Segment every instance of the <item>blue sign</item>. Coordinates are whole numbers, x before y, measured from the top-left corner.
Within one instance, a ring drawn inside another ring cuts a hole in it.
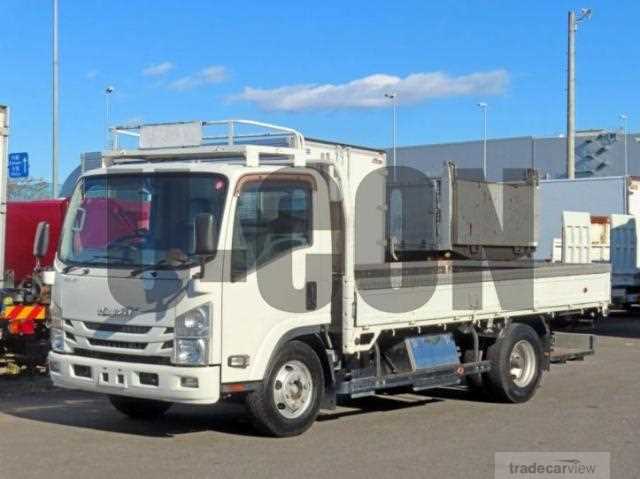
[[[9,153],[9,178],[23,178],[29,176],[29,160],[28,153],[24,152],[19,153]]]

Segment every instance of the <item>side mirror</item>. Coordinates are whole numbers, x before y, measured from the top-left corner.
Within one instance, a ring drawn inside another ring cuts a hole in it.
[[[218,228],[217,219],[211,213],[199,213],[195,219],[195,255],[203,257],[207,256],[211,256],[215,254],[217,250],[218,236]]]
[[[33,247],[33,256],[39,259],[43,258],[47,254],[49,247],[50,231],[50,227],[49,223],[43,221],[38,223],[35,234],[34,238]]]

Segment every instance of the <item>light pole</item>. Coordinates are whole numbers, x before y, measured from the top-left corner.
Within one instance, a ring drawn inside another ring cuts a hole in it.
[[[626,177],[629,173],[628,168],[628,142],[627,144],[628,138],[628,114],[620,114],[619,117],[622,122],[622,126],[624,138],[624,174]]]
[[[58,156],[59,154],[58,139],[59,132],[58,128],[59,116],[59,62],[58,39],[58,0],[53,0],[53,9],[52,28],[53,32],[52,39],[53,46],[52,59],[52,151],[51,166],[52,174],[51,183],[52,181],[51,189],[52,197],[57,197],[58,193]]]
[[[488,104],[485,102],[481,102],[476,105],[481,108],[483,112],[483,144],[482,167],[482,171],[483,179],[487,180],[487,116]]]
[[[396,160],[397,138],[397,93],[393,92],[394,93],[385,93],[385,98],[391,100],[393,108],[393,175],[395,180],[396,174]]]
[[[105,89],[105,132],[106,136],[105,141],[105,149],[111,149],[113,145],[111,143],[111,137],[109,133],[109,129],[111,121],[111,96],[114,91],[114,86],[107,86]]]
[[[575,33],[580,22],[586,19],[590,19],[592,14],[592,10],[584,7],[577,18],[574,10],[570,11],[568,17],[568,41],[567,58],[568,67],[567,76],[567,123],[566,144],[567,150],[566,154],[567,166],[567,177],[571,179],[575,178]]]

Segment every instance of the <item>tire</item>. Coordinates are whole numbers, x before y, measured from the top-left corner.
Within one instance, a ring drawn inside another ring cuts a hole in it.
[[[483,382],[488,392],[493,399],[504,402],[519,403],[528,401],[534,394],[541,381],[543,360],[543,347],[541,339],[535,330],[526,324],[512,323],[508,328],[504,335],[488,348],[487,359],[492,362],[490,371],[483,376]]]
[[[150,420],[157,419],[164,415],[171,407],[172,403],[168,402],[135,398],[120,396],[110,395],[109,399],[114,408],[125,415],[133,419],[140,420]]]
[[[247,395],[246,404],[255,426],[262,433],[277,437],[285,437],[299,435],[311,427],[317,417],[324,392],[324,375],[321,362],[314,350],[304,342],[292,341],[283,346],[276,354],[268,368],[264,381],[260,387]]]

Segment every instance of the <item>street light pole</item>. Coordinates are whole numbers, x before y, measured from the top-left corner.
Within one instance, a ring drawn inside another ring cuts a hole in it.
[[[110,150],[113,146],[111,142],[111,137],[109,131],[111,120],[111,96],[114,91],[114,86],[107,86],[105,89],[105,148]]]
[[[487,114],[488,104],[485,102],[481,102],[477,104],[483,110],[483,144],[482,167],[482,171],[483,179],[487,180]]]
[[[629,174],[628,165],[628,114],[622,114],[618,117],[623,121],[624,146],[624,175],[626,176]]]
[[[51,183],[51,193],[54,198],[58,196],[58,156],[59,152],[58,139],[59,132],[58,128],[59,116],[59,62],[58,39],[58,0],[53,0],[53,36],[52,40],[53,44],[52,73],[52,151],[51,168],[52,172]]]
[[[575,178],[575,33],[577,30],[578,23],[586,19],[590,19],[592,13],[591,9],[582,9],[578,18],[573,10],[568,13],[568,38],[567,61],[568,66],[567,75],[567,124],[566,143],[567,177],[571,179]]]
[[[397,93],[386,93],[384,97],[391,100],[393,108],[393,174],[395,179],[396,175],[397,157],[396,158],[397,140]]]

